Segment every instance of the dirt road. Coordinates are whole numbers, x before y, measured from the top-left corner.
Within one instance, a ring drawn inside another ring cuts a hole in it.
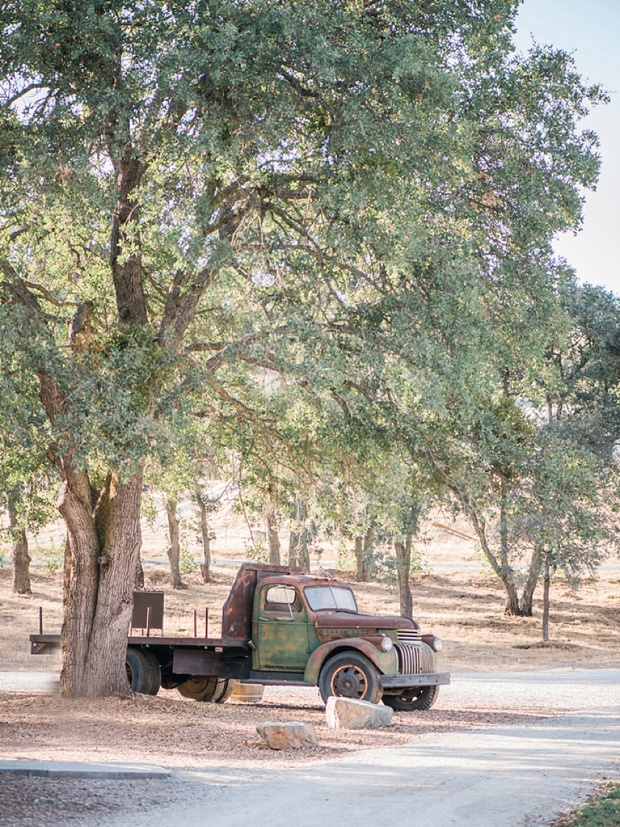
[[[484,701],[489,711],[520,700],[529,709],[554,710],[553,717],[541,717],[525,724],[466,731],[425,734],[403,746],[363,751],[341,758],[294,768],[187,768],[175,770],[169,780],[118,785],[108,793],[110,808],[97,808],[97,812],[46,818],[48,825],[77,824],[87,827],[149,827],[167,824],[192,824],[198,827],[231,827],[248,822],[271,827],[313,827],[317,825],[355,827],[367,824],[484,827],[523,827],[547,823],[588,793],[603,777],[614,777],[620,771],[620,668],[608,669],[570,669],[517,673],[478,673],[454,675],[451,688],[444,690],[454,708]]]
[[[574,670],[496,675],[476,674],[456,676],[450,692],[454,704],[471,702],[472,697],[486,696],[492,706],[521,696],[528,705],[553,706],[563,713],[535,724],[425,736],[406,746],[359,753],[351,757],[285,773],[230,773],[224,768],[216,772],[183,773],[172,783],[187,786],[188,802],[177,801],[173,807],[126,820],[122,817],[98,823],[102,827],[140,827],[157,823],[188,823],[208,827],[236,827],[249,818],[252,823],[272,827],[310,827],[319,824],[358,827],[362,824],[494,827],[520,827],[545,823],[590,791],[602,778],[620,770],[620,670],[608,670]]]

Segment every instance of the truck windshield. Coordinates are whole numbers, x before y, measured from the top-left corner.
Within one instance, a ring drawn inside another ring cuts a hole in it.
[[[353,593],[350,589],[333,586],[315,586],[305,588],[305,594],[310,608],[315,611],[324,610],[344,610],[353,612],[357,612],[357,607]]]

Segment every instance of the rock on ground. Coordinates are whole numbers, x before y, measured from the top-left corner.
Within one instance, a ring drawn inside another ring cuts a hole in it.
[[[376,728],[392,725],[393,710],[389,707],[355,699],[341,698],[332,696],[327,700],[326,711],[327,725],[333,729],[345,729]]]
[[[257,725],[257,732],[268,746],[275,750],[298,749],[317,745],[318,741],[315,729],[312,724],[294,721],[292,722],[267,722]]]

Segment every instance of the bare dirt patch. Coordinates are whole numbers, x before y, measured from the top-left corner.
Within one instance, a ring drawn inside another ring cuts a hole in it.
[[[67,700],[51,696],[34,696],[17,693],[0,695],[0,758],[70,761],[152,763],[173,767],[215,767],[225,762],[230,766],[295,766],[319,759],[340,757],[356,750],[399,745],[425,733],[537,720],[542,717],[539,710],[478,708],[454,710],[438,707],[427,713],[395,713],[395,725],[388,729],[343,731],[332,731],[326,726],[324,708],[318,696],[313,700],[292,691],[279,690],[275,697],[260,704],[203,704],[178,698],[175,692],[163,693],[156,697],[138,696],[131,700],[105,699],[95,701]],[[274,719],[280,721],[302,720],[316,726],[320,746],[293,752],[273,751],[263,745],[256,732],[256,724]]]

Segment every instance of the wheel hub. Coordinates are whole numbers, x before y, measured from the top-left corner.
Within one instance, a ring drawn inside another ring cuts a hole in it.
[[[367,688],[367,681],[363,672],[352,665],[344,665],[334,672],[331,682],[332,695],[348,698],[359,699],[365,695]]]

